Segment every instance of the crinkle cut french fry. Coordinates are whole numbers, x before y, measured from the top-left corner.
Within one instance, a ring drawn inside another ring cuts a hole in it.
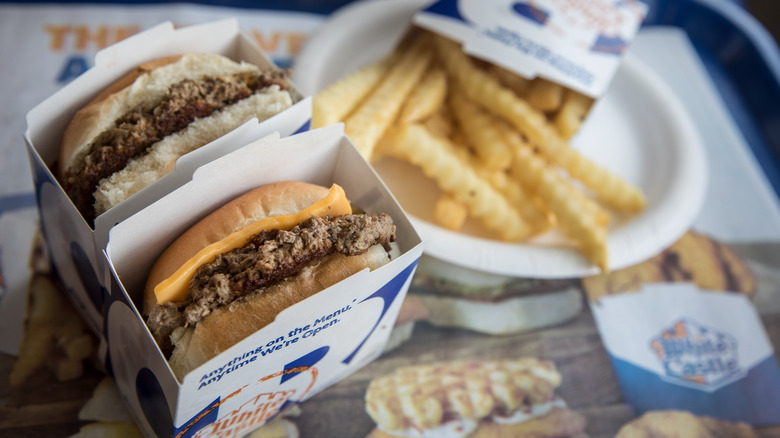
[[[533,196],[522,184],[517,178],[513,178],[503,172],[491,172],[491,174],[487,174],[479,173],[482,177],[490,182],[498,191],[502,193],[512,206],[516,208],[531,227],[533,235],[538,234],[548,231],[554,227],[557,222],[555,216],[547,207],[543,200]]]
[[[83,364],[81,359],[71,359],[67,357],[57,357],[49,363],[58,381],[68,381],[80,377],[83,373]]]
[[[494,64],[491,64],[488,68],[488,73],[494,77],[503,85],[512,90],[519,96],[525,96],[531,84],[531,80],[504,68]]]
[[[435,41],[446,70],[455,78],[466,95],[480,105],[503,118],[523,133],[533,145],[538,147],[542,153],[592,190],[600,201],[609,207],[624,213],[636,213],[642,210],[647,202],[641,190],[583,156],[569,146],[548,122],[543,114],[518,97],[510,90],[500,85],[494,78],[473,66],[471,62],[455,43],[438,36]]]
[[[82,372],[82,361],[92,354],[95,342],[85,323],[67,300],[52,278],[47,275],[33,275],[28,286],[29,306],[18,357],[9,376],[11,385],[21,385],[28,378],[46,367],[54,371],[58,379],[66,380],[78,377]]]
[[[312,103],[312,128],[322,127],[344,121],[347,116],[358,104],[380,81],[390,68],[396,55],[394,53],[359,69],[342,78],[314,96]]]
[[[540,111],[547,112],[554,111],[559,108],[562,102],[564,93],[564,88],[560,85],[545,79],[537,77],[532,81],[527,93],[526,98],[529,104]]]
[[[447,92],[447,75],[441,67],[437,66],[428,71],[422,78],[418,86],[413,89],[406,102],[403,106],[399,118],[400,123],[410,123],[422,121],[436,113],[442,105],[445,99]]]
[[[454,127],[454,122],[453,117],[447,105],[442,105],[437,112],[432,115],[421,123],[434,135],[447,138],[452,135]]]
[[[593,214],[593,210],[588,207],[577,197],[572,197],[568,183],[555,171],[548,166],[546,162],[529,148],[519,148],[516,152],[515,159],[513,163],[513,172],[528,188],[536,191],[543,199],[556,216],[560,227],[565,234],[579,245],[581,253],[604,272],[608,271],[608,254],[606,242],[606,228],[599,225],[599,219]]]
[[[435,36],[434,38],[439,56],[448,74],[455,79],[466,96],[481,106],[505,119],[529,136],[529,140],[535,144],[546,141],[544,129],[537,126],[545,124],[546,122],[543,114],[531,108],[529,104],[515,95],[511,90],[503,86],[492,76],[474,66],[458,45],[452,41],[440,36]]]
[[[495,122],[490,115],[486,114],[476,105],[456,90],[451,90],[449,97],[449,105],[460,127],[474,149],[482,164],[490,170],[497,170],[506,169],[511,162],[512,154],[508,146],[497,137],[498,134],[495,129],[489,129],[487,126]]]
[[[459,159],[452,151],[453,146],[448,140],[434,136],[420,124],[400,125],[393,133],[389,141],[393,142],[393,151],[404,159],[420,167],[426,175],[435,180],[443,190],[450,192],[459,201],[468,206],[470,214],[480,219],[488,227],[499,233],[504,240],[522,240],[530,235],[530,227],[520,215],[490,184],[480,178],[473,169]]]
[[[345,123],[345,133],[353,142],[367,160],[372,160],[373,151],[377,143],[387,129],[395,120],[406,98],[420,79],[433,59],[433,54],[429,46],[429,38],[420,37],[415,40],[409,49],[400,54],[398,59],[375,89],[371,92],[356,110],[347,119]]]
[[[459,201],[452,195],[448,193],[443,193],[437,200],[434,206],[433,215],[434,222],[446,229],[457,231],[461,229],[468,215],[468,208],[463,203]]]
[[[540,152],[564,169],[574,178],[580,181],[592,191],[600,202],[616,211],[623,213],[634,214],[641,212],[646,204],[646,197],[639,188],[633,185],[584,156],[567,144],[558,135],[550,136],[550,141],[543,145],[538,145]]]
[[[31,376],[39,371],[47,360],[54,349],[55,343],[54,335],[48,327],[40,327],[27,325],[25,329],[22,342],[19,349],[19,355],[10,374],[9,379],[11,385],[16,386],[21,384]]]
[[[573,90],[567,90],[560,108],[554,117],[553,122],[554,125],[564,139],[570,139],[579,129],[582,124],[585,117],[588,113],[593,102],[592,98]]]
[[[591,216],[593,216],[599,226],[603,227],[607,227],[611,219],[610,213],[604,209],[594,200],[590,198],[581,191],[576,189],[568,182],[567,187],[572,197],[577,199],[588,211]]]
[[[482,163],[472,165],[479,175],[505,196],[512,206],[516,208],[524,219],[528,222],[531,228],[531,234],[537,234],[551,229],[555,224],[554,216],[537,200],[532,197],[525,188],[516,181],[509,181],[503,169],[495,170]],[[494,147],[499,148],[507,154],[502,167],[510,167],[513,159],[515,148],[524,146],[519,135],[503,122],[475,105],[470,104],[469,110],[464,112],[464,117],[458,126],[464,133],[469,143],[490,143]]]

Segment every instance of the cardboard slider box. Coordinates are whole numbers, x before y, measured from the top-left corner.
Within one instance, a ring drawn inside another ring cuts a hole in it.
[[[551,0],[539,0],[532,2],[499,2],[488,7],[481,3],[461,0],[439,0],[424,7],[413,16],[413,24],[447,37],[460,43],[466,53],[506,69],[528,79],[543,78],[594,98],[599,98],[609,85],[625,53],[647,12],[647,4],[634,0],[616,2],[609,0],[594,0],[586,2],[558,2]]]
[[[311,113],[310,98],[302,99],[294,86],[289,89],[297,102],[290,108],[262,122],[252,119],[228,134],[178,159],[174,170],[97,218],[92,228],[82,217],[66,194],[55,175],[62,133],[74,114],[105,88],[142,63],[162,57],[192,52],[221,54],[236,61],[245,61],[265,69],[276,67],[251,38],[242,33],[236,20],[230,19],[175,29],[171,23],[163,23],[117,43],[97,53],[94,66],[82,75],[31,110],[27,115],[27,129],[24,136],[32,166],[43,231],[51,252],[52,263],[65,289],[93,330],[99,334],[103,332],[105,316],[105,298],[108,279],[102,251],[107,244],[109,231],[113,226],[188,181],[197,167],[250,142],[276,132],[284,136],[307,129]]]
[[[256,141],[197,170],[191,181],[113,228],[105,254],[114,281],[110,284],[105,334],[108,362],[120,390],[141,429],[149,436],[240,436],[259,426],[291,403],[303,401],[382,354],[422,251],[421,241],[405,214],[386,187],[344,134],[341,124],[280,139],[275,135]],[[351,202],[367,212],[389,212],[397,226],[397,240],[392,245],[392,261],[379,269],[361,272],[283,311],[275,321],[188,374],[178,382],[137,311],[148,270],[158,256],[174,238],[202,217],[245,191],[263,184],[283,180],[300,180],[327,186],[336,183],[343,187]]]

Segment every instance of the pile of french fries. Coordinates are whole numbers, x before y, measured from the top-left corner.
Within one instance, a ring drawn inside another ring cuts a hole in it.
[[[347,134],[367,160],[374,162],[387,155],[416,165],[441,188],[442,195],[433,207],[433,216],[438,225],[451,230],[459,230],[468,216],[476,218],[505,241],[522,242],[557,227],[577,246],[585,257],[603,271],[608,271],[607,228],[613,214],[634,215],[644,210],[646,199],[642,191],[570,147],[568,141],[578,130],[593,103],[592,98],[541,78],[529,80],[500,67],[474,59],[463,52],[459,44],[440,36],[417,29],[411,31],[391,54],[342,78],[314,97],[312,123],[314,128],[343,122]]]

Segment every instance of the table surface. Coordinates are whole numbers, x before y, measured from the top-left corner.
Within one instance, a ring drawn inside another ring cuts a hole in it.
[[[556,392],[569,406],[587,419],[587,434],[592,438],[611,438],[622,425],[634,418],[631,408],[624,404],[607,354],[602,343],[592,315],[587,307],[576,318],[562,325],[528,333],[508,336],[488,336],[462,330],[436,328],[424,322],[415,324],[414,342],[408,342],[382,356],[343,381],[322,392],[301,405],[301,416],[289,418],[297,425],[302,437],[315,436],[364,437],[375,425],[363,408],[365,391],[372,377],[390,373],[399,367],[423,362],[435,353],[437,359],[505,356],[509,351],[512,357],[529,356],[543,357],[555,361],[564,382]],[[93,389],[105,375],[91,368],[79,379],[67,382],[57,382],[49,372],[40,372],[19,388],[9,388],[7,377],[15,359],[10,356],[0,354],[0,437],[63,437],[74,433],[87,422],[78,421],[77,413],[90,397]],[[774,350],[780,352],[780,311],[761,315]],[[780,427],[758,429],[760,438],[780,437]],[[349,422],[343,421],[345,414],[351,418]]]

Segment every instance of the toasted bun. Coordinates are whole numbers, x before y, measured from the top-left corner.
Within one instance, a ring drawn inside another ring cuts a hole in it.
[[[273,321],[277,314],[284,309],[366,268],[374,269],[383,265],[390,260],[383,246],[375,245],[367,253],[358,256],[330,255],[316,263],[310,264],[299,274],[266,288],[263,293],[244,297],[225,307],[215,309],[193,327],[176,329],[172,337],[175,348],[169,362],[176,375],[181,378],[188,372]],[[248,192],[219,208],[194,225],[173,242],[160,256],[150,272],[144,292],[144,315],[157,303],[153,287],[172,274],[185,262],[201,249],[262,218],[296,213],[326,196],[329,188],[301,182],[285,181],[262,186]]]
[[[101,133],[114,126],[115,120],[139,105],[148,106],[161,100],[171,86],[185,79],[225,75],[258,70],[256,66],[245,63],[238,63],[218,54],[189,53],[183,55],[157,59],[141,65],[111,85],[88,104],[76,113],[64,132],[59,155],[59,173],[62,178],[68,174],[68,170],[77,167],[89,151],[90,145]],[[218,138],[254,117],[262,121],[292,105],[292,98],[289,92],[272,85],[262,92],[224,108],[207,117],[197,120],[178,133],[168,136],[151,146],[149,153],[128,163],[130,169],[103,181],[95,193],[97,215],[102,213],[158,179],[171,170],[173,162],[179,157]]]

